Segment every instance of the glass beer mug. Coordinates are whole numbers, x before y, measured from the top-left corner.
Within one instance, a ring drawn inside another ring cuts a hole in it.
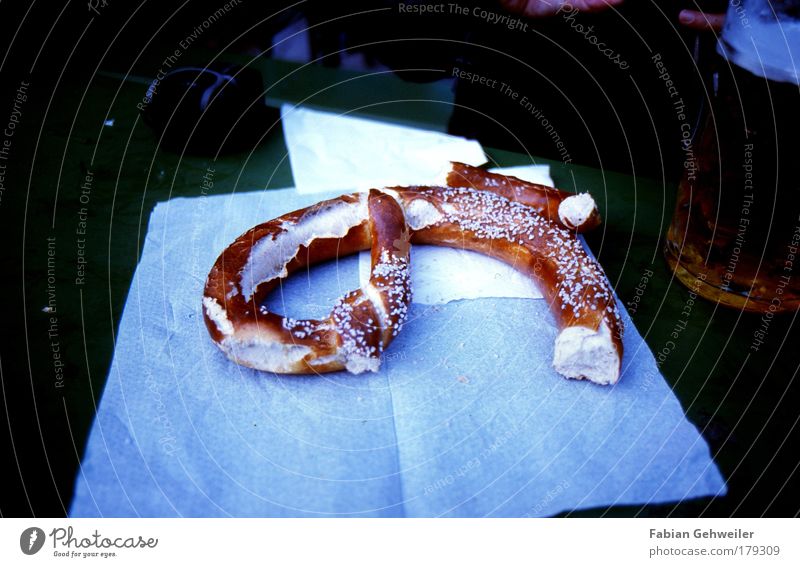
[[[667,234],[665,255],[678,280],[701,296],[738,309],[759,312],[794,311],[800,309],[800,77],[800,0],[733,0],[729,6],[718,51],[722,57],[711,108],[694,143],[696,167],[686,169],[679,186],[675,212]]]

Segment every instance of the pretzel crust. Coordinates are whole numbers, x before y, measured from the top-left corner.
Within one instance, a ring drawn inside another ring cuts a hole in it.
[[[505,262],[534,279],[548,301],[560,332],[555,343],[553,367],[568,378],[587,379],[603,385],[618,381],[623,351],[621,336],[623,328],[613,292],[599,264],[589,256],[573,234],[549,221],[529,206],[494,193],[466,188],[413,186],[387,188],[365,194],[345,195],[280,217],[247,231],[222,253],[209,274],[203,299],[205,320],[212,338],[233,361],[258,369],[284,373],[326,372],[345,369],[355,373],[378,369],[380,353],[387,347],[402,325],[411,295],[408,277],[408,242],[474,250]],[[370,284],[340,299],[330,316],[324,320],[295,321],[266,311],[261,302],[280,280],[300,267],[369,248],[373,251]]]
[[[601,384],[616,384],[621,369],[623,324],[612,289],[600,265],[590,256],[572,233],[552,223],[529,206],[508,199],[495,193],[464,188],[412,187],[397,187],[384,190],[393,193],[403,205],[412,234],[411,242],[469,249],[501,260],[534,279],[547,301],[560,331],[555,343],[553,364],[557,372],[569,378],[586,379]]]
[[[257,369],[281,373],[320,373],[347,369],[354,373],[378,369],[381,354],[397,334],[405,318],[411,297],[409,274],[409,234],[400,205],[392,198],[373,189],[369,194],[346,195],[299,210],[254,227],[238,238],[221,254],[209,273],[203,297],[205,323],[213,340],[232,361]],[[298,269],[340,256],[345,256],[368,248],[372,250],[371,276],[367,284],[339,299],[327,319],[297,320],[269,312],[262,303],[280,281]]]
[[[563,228],[580,233],[594,229],[602,223],[595,201],[588,193],[574,194],[551,187],[522,180],[516,177],[497,174],[459,162],[451,162],[451,169],[446,178],[446,184],[451,187],[465,187],[492,192],[503,197],[529,206]]]

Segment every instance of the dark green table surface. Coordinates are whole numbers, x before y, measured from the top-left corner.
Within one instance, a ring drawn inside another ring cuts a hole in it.
[[[123,80],[125,69],[110,68],[88,79],[63,77],[57,88],[32,83],[9,163],[0,208],[5,247],[2,252],[6,328],[13,336],[1,345],[3,393],[16,457],[5,463],[12,478],[3,498],[2,515],[63,515],[71,500],[73,480],[113,354],[115,334],[147,228],[149,214],[156,202],[179,196],[198,196],[207,167],[215,168],[213,195],[292,186],[292,176],[279,123],[251,154],[236,154],[213,160],[158,151],[153,133],[141,121],[136,107],[146,87],[135,77]],[[501,166],[550,162],[554,179],[561,188],[589,190],[600,204],[605,224],[588,239],[624,304],[634,300],[637,286],[645,287],[632,318],[654,353],[668,348],[661,369],[692,422],[700,429],[730,486],[727,497],[672,505],[575,511],[569,515],[797,515],[799,502],[792,490],[797,483],[797,373],[800,361],[794,315],[775,318],[759,352],[748,349],[761,319],[693,298],[668,272],[660,250],[674,200],[675,185],[661,180],[643,179],[486,148],[492,162]],[[444,131],[453,96],[447,84],[408,84],[391,75],[363,76],[358,73],[265,60],[255,64],[263,71],[270,105],[291,101]],[[85,284],[76,286],[79,210],[87,207]],[[54,239],[56,313],[48,313],[48,238]],[[57,387],[53,358],[54,341],[65,363],[62,387]],[[94,174],[88,202],[79,201],[87,170]],[[674,340],[669,336],[682,321],[687,323]],[[102,126],[105,118],[114,118],[113,126]],[[56,336],[48,332],[55,317]]]

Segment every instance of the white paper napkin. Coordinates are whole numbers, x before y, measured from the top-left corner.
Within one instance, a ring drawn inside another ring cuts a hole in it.
[[[70,516],[320,516],[505,517],[550,515],[572,509],[665,502],[725,494],[725,484],[702,437],[687,419],[649,349],[622,307],[627,329],[621,381],[611,388],[562,378],[550,366],[556,330],[547,302],[521,299],[479,299],[436,306],[413,305],[406,326],[386,352],[379,373],[279,376],[238,366],[227,360],[209,338],[201,312],[204,280],[217,255],[231,240],[253,225],[317,201],[318,196],[275,190],[174,200],[158,204],[150,218],[146,240],[120,323],[113,362],[77,478]],[[272,299],[280,312],[304,317],[308,308],[325,315],[339,296],[358,286],[356,258],[346,257],[288,278]]]
[[[433,183],[451,161],[459,161],[477,166],[486,162],[487,158],[478,142],[437,132],[385,123],[353,116],[337,114],[284,105],[282,109],[283,128],[296,188],[300,194],[336,191],[349,192],[384,186]]]

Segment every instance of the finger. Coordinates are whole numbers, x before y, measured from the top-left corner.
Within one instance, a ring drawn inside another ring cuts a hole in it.
[[[590,13],[600,12],[619,5],[623,3],[624,0],[562,0],[559,2],[560,6],[560,10],[575,11]],[[548,0],[552,2],[554,0]]]
[[[605,10],[609,8],[617,6],[621,4],[625,0],[584,0],[581,2],[575,2],[575,4],[583,4],[583,11],[590,12],[595,12]]]
[[[521,14],[528,17],[544,17],[553,15],[557,12],[561,4],[560,0],[501,0],[501,5],[507,10],[513,13]]]
[[[713,14],[692,10],[682,10],[679,15],[679,22],[686,27],[700,31],[720,31],[723,26],[725,18],[725,14]]]
[[[569,13],[574,11],[583,12],[598,12],[621,4],[625,0],[501,0],[501,4],[510,12],[521,14],[528,17],[537,18],[553,16],[563,10]]]

